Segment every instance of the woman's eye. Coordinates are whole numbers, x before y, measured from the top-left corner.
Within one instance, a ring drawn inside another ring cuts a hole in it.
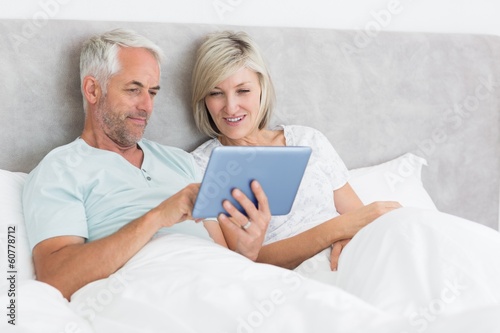
[[[239,92],[237,93],[243,94],[248,93],[251,91],[248,89],[241,89],[237,91]]]
[[[221,92],[213,91],[215,92],[211,92],[210,91],[209,96],[219,96],[223,94]]]

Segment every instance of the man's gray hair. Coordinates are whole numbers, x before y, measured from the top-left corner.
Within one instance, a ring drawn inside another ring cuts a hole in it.
[[[87,76],[92,76],[99,82],[104,95],[106,94],[109,79],[120,70],[120,64],[118,58],[118,52],[121,47],[143,48],[148,50],[155,57],[158,62],[159,67],[161,70],[161,62],[163,58],[163,52],[160,47],[148,39],[131,30],[121,29],[116,29],[105,33],[91,37],[83,45],[80,57],[80,80],[83,90],[83,79]],[[83,105],[86,113],[87,102],[84,96]]]

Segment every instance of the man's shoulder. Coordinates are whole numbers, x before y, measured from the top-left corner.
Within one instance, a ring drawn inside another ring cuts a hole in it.
[[[41,161],[40,164],[45,163],[49,161],[53,161],[62,160],[70,162],[75,160],[83,158],[90,153],[90,146],[81,143],[84,141],[78,138],[71,142],[54,148],[48,153],[45,156]]]
[[[30,173],[29,181],[36,175],[42,174],[44,178],[52,174],[57,174],[59,178],[61,175],[66,174],[68,170],[75,169],[83,165],[88,165],[88,158],[92,152],[93,148],[85,144],[85,142],[79,138],[71,142],[53,149],[48,153],[45,156],[39,163]]]
[[[188,152],[180,148],[172,146],[165,145],[157,142],[145,139],[142,139],[139,143],[142,149],[146,150],[153,159],[167,165],[184,168],[192,169],[194,164],[194,160],[192,155]]]

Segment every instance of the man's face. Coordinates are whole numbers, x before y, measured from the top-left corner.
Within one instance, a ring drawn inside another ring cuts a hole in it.
[[[129,147],[136,144],[143,136],[148,121],[153,111],[153,100],[159,89],[159,69],[157,60],[148,50],[140,48],[121,48],[118,55],[121,68],[108,82],[107,93],[98,101],[97,120],[104,134],[116,144],[122,147]]]

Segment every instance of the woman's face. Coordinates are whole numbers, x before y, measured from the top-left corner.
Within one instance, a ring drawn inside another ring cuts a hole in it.
[[[242,68],[234,74],[218,84],[205,98],[206,105],[215,124],[223,136],[233,140],[243,139],[251,135],[258,130],[259,114],[261,91],[258,74],[248,68]]]

